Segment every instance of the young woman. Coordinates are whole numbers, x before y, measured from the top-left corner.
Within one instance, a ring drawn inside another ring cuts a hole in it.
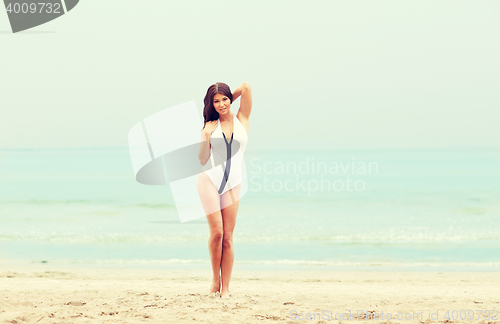
[[[209,87],[204,100],[204,125],[201,135],[201,141],[199,153],[199,160],[204,167],[198,178],[198,191],[208,222],[210,233],[208,244],[213,273],[213,278],[209,293],[220,292],[222,298],[229,298],[229,284],[234,261],[233,235],[239,203],[242,175],[241,165],[243,160],[243,155],[248,138],[249,118],[252,107],[252,94],[250,85],[246,83],[240,84],[232,94],[228,85],[218,82]],[[241,96],[240,108],[235,115],[230,109],[232,102]]]

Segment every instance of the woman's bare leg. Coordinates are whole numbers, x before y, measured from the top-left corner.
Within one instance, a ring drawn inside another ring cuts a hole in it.
[[[226,192],[221,198],[221,203],[224,207],[221,212],[222,216],[223,226],[222,250],[221,271],[222,283],[221,298],[229,298],[229,286],[233,265],[234,259],[233,236],[239,204],[239,200],[235,200],[235,194],[239,199],[239,186]]]
[[[219,212],[207,215],[207,219],[209,226],[210,232],[210,236],[208,242],[209,251],[213,274],[212,282],[209,293],[220,292],[221,280],[221,273],[220,273],[223,248],[222,241],[223,243],[223,225],[222,221],[221,212]]]
[[[198,187],[198,192],[206,215],[210,233],[208,244],[209,251],[213,274],[213,277],[209,292],[210,293],[220,292],[221,280],[221,276],[220,272],[222,251],[223,228],[222,215],[220,209],[220,197],[215,187],[208,176],[202,172],[199,176],[197,185]]]

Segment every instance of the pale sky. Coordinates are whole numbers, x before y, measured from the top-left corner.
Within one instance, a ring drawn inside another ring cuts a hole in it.
[[[146,116],[175,105],[195,99],[201,115],[202,101],[208,87],[217,81],[228,83],[233,90],[245,80],[252,85],[254,102],[250,123],[249,149],[281,147],[294,149],[315,148],[500,147],[500,34],[500,1],[493,1],[254,1],[152,1],[82,0],[70,13],[22,34],[11,34],[7,13],[0,13],[0,112],[0,148],[115,147],[126,147],[128,130]],[[239,100],[231,108],[235,114],[239,105]]]

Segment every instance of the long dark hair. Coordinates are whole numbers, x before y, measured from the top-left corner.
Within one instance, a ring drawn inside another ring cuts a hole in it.
[[[211,85],[208,89],[206,95],[204,99],[204,109],[203,111],[204,123],[211,121],[218,120],[219,118],[219,113],[215,109],[213,105],[213,99],[216,94],[222,94],[226,96],[230,99],[230,103],[232,104],[233,98],[230,88],[227,84],[220,82]],[[205,127],[205,123],[204,125],[203,128]]]

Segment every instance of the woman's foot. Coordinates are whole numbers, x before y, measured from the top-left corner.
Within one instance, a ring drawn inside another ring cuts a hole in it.
[[[230,297],[229,291],[225,290],[223,290],[221,294],[221,298],[225,299],[229,299]]]
[[[209,295],[210,294],[211,294],[215,293],[220,292],[220,278],[217,282],[217,280],[212,282],[210,289]]]

